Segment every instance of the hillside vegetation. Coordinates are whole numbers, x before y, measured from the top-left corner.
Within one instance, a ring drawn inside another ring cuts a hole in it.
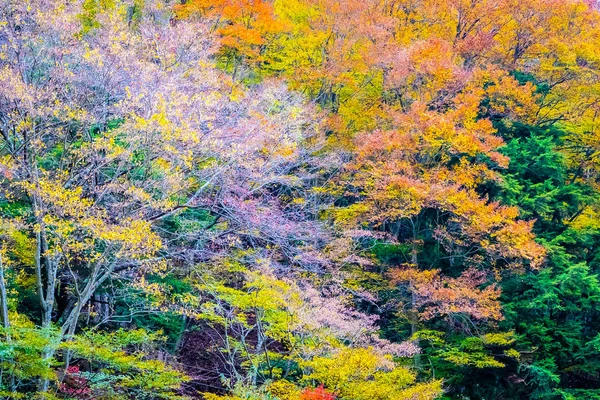
[[[0,2],[0,399],[404,400],[600,399],[600,12],[593,0],[4,0]]]

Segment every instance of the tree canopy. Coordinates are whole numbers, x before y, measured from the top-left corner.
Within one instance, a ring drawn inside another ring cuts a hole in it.
[[[600,108],[600,6],[593,0],[4,0],[0,6],[0,399],[156,399],[261,400],[600,399],[600,135],[596,121]]]

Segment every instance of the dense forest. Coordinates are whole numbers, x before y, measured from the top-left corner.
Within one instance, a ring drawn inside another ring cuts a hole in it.
[[[259,400],[600,399],[600,6],[591,0],[1,0],[0,5],[0,399],[160,399]]]

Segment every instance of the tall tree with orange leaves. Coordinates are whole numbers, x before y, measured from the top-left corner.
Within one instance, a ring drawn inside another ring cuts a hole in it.
[[[261,0],[193,0],[175,7],[177,18],[193,18],[206,20],[211,29],[219,38],[220,49],[219,54],[226,70],[232,71],[234,81],[238,74],[238,70],[243,64],[247,63],[254,67],[258,66],[265,61],[263,54],[272,41],[285,31],[286,24],[275,17],[273,4],[269,1]]]

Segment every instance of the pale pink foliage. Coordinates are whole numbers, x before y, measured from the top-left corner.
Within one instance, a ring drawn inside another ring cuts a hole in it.
[[[503,320],[499,299],[501,291],[499,287],[495,284],[484,286],[488,280],[485,272],[472,268],[467,269],[459,277],[453,278],[441,275],[439,271],[434,270],[424,271],[419,271],[413,268],[396,269],[391,273],[392,281],[407,285],[413,294],[413,307],[422,308],[421,319],[427,320],[436,317],[447,317],[452,318],[458,315],[463,315],[480,320]]]
[[[3,189],[20,187],[32,181],[31,160],[35,157],[50,159],[56,165],[40,166],[40,175],[58,190],[76,190],[83,205],[77,217],[64,203],[47,201],[42,212],[62,220],[67,214],[74,227],[68,245],[56,246],[61,255],[52,274],[81,284],[86,289],[63,329],[75,329],[79,313],[105,280],[138,277],[156,264],[185,267],[229,256],[234,249],[249,250],[244,261],[253,266],[266,256],[274,260],[274,264],[322,270],[326,262],[319,252],[328,235],[315,218],[320,207],[309,187],[326,171],[337,166],[331,159],[313,157],[323,141],[313,121],[319,116],[298,94],[290,93],[282,83],[266,82],[248,89],[236,83],[213,65],[214,48],[201,21],[172,21],[170,11],[161,0],[144,0],[141,19],[133,27],[125,12],[130,3],[118,2],[93,16],[101,28],[82,32],[82,2],[35,0],[27,2],[9,1],[0,5],[0,12],[7,22],[0,26],[0,43],[4,45],[0,68],[0,137],[11,156],[2,160]],[[129,243],[105,240],[106,254],[99,255],[97,264],[72,271],[64,260],[81,259],[80,243],[90,244],[90,225],[105,225],[116,231],[130,227],[137,220],[150,230],[158,253],[149,254],[141,244],[127,252],[118,251]],[[50,242],[64,240],[54,229],[46,229]],[[177,230],[164,227],[176,219]],[[60,148],[60,158],[51,153]]]
[[[356,310],[351,303],[351,298],[340,289],[332,290],[326,295],[310,285],[304,285],[302,291],[305,307],[298,313],[301,322],[314,329],[325,329],[338,338],[358,347],[372,347],[379,353],[383,355],[388,354],[404,357],[409,357],[421,351],[417,346],[410,342],[394,343],[379,337],[377,322],[379,318],[377,315],[368,315]]]

